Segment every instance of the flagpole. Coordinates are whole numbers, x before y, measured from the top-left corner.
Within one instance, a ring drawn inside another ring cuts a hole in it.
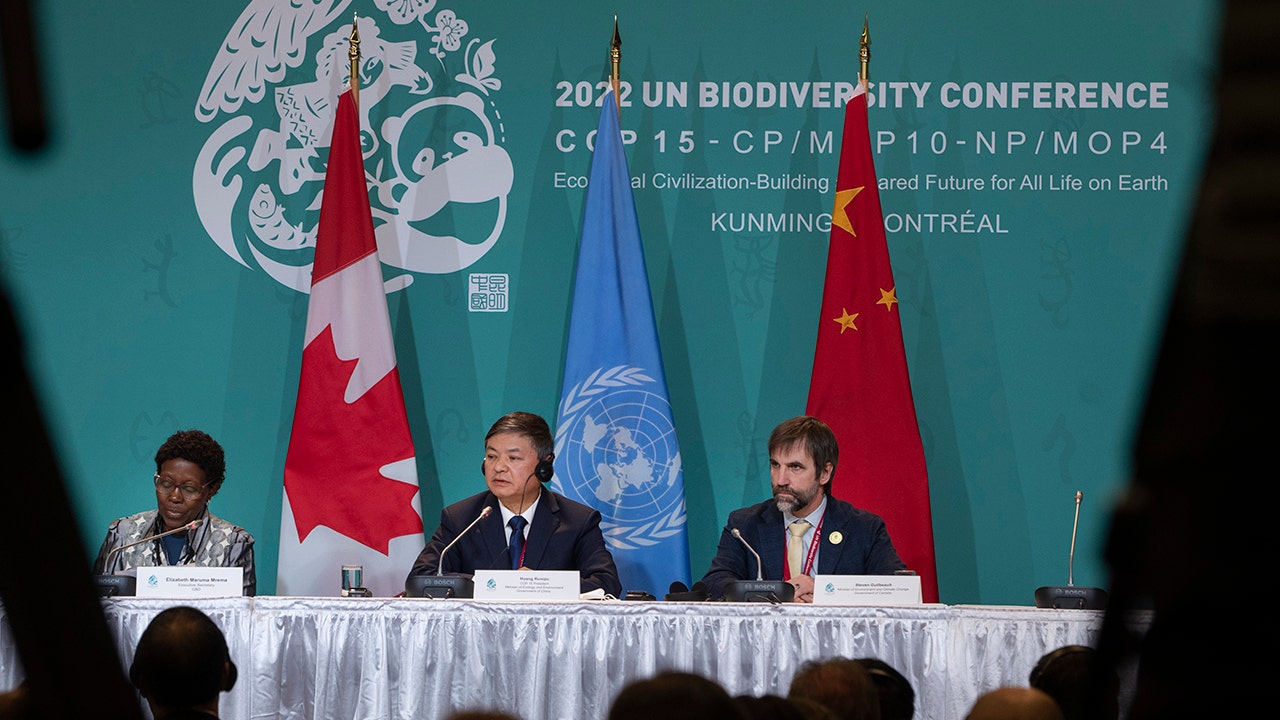
[[[859,55],[860,63],[859,80],[862,84],[865,90],[869,90],[869,66],[870,54],[869,47],[871,43],[868,32],[869,12],[864,18],[864,26],[861,34]]]
[[[869,125],[869,20],[865,18],[861,39],[859,89],[846,105],[822,301],[806,414],[821,418],[833,431],[840,446],[859,444],[860,451],[843,460],[830,488],[836,498],[847,492],[854,505],[880,515],[900,557],[920,578],[924,603],[938,602],[936,562],[927,468],[911,389],[888,245],[875,171]],[[885,310],[860,311],[858,306]]]
[[[360,88],[358,71],[360,59],[360,38],[358,30],[358,14],[353,11],[353,22],[352,29],[349,39],[349,49],[348,53],[349,63],[349,85],[357,111],[359,107],[359,92]]]
[[[610,59],[611,63],[610,80],[614,93],[615,101],[618,105],[618,110],[620,115],[620,58],[621,54],[620,50],[622,42],[619,35],[617,15],[615,13],[613,35],[610,50]]]

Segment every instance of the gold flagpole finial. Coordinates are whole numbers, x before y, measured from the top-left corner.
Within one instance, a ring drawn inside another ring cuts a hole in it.
[[[358,30],[358,14],[353,11],[353,23],[351,33],[349,37],[349,49],[348,54],[350,70],[349,83],[353,99],[358,109],[360,84],[359,80],[360,50],[360,38]]]
[[[620,60],[621,54],[620,50],[622,43],[618,28],[618,19],[615,13],[613,35],[610,50],[610,58],[611,64],[610,79],[615,95],[615,100],[619,105],[620,112]]]
[[[869,78],[869,66],[870,54],[869,47],[871,43],[869,36],[868,29],[869,13],[864,18],[864,26],[861,35],[859,57],[860,61],[859,80],[863,84],[864,88],[868,88]]]

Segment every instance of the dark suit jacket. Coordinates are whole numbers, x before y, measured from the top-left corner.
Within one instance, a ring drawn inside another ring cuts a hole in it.
[[[856,508],[850,503],[828,496],[815,574],[840,574],[859,575],[890,574],[906,567],[893,546],[883,520],[873,513]],[[709,570],[702,580],[712,598],[723,597],[725,583],[734,580],[754,580],[757,576],[756,559],[731,532],[735,527],[761,557],[764,580],[783,580],[785,560],[785,536],[783,515],[774,500],[770,500],[731,513]],[[831,541],[832,532],[841,533],[841,542],[837,545]]]
[[[621,585],[613,558],[605,545],[600,527],[601,515],[598,511],[544,488],[526,540],[524,565],[534,570],[578,570],[581,575],[581,592],[587,592],[598,588],[617,598],[622,594]],[[498,499],[488,490],[448,506],[442,511],[439,525],[411,569],[409,577],[434,574],[440,562],[440,552],[489,505],[493,511],[447,552],[443,561],[443,572],[472,575],[478,569],[510,569],[511,562]]]

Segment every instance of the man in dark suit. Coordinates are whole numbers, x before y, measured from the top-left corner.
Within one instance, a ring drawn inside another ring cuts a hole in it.
[[[709,570],[702,580],[712,598],[723,597],[725,583],[735,580],[749,580],[757,578],[756,559],[732,533],[734,529],[760,554],[764,579],[785,579],[795,586],[796,602],[813,602],[814,574],[890,574],[906,568],[892,544],[882,518],[829,495],[839,452],[833,431],[819,419],[807,415],[786,420],[772,431],[768,445],[773,499],[731,513]]]
[[[434,574],[443,561],[443,572],[473,574],[478,569],[578,570],[581,575],[581,593],[598,589],[619,598],[622,590],[614,560],[605,545],[600,527],[600,512],[542,487],[553,475],[553,437],[544,418],[528,412],[512,412],[496,421],[485,436],[485,456],[482,467],[488,490],[448,506],[442,511],[440,524],[414,564],[409,577]],[[483,520],[441,559],[440,554],[488,506],[491,515]]]

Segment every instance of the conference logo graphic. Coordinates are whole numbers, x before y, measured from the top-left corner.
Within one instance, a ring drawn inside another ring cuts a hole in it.
[[[430,0],[373,0],[378,13],[355,20],[360,42],[359,112],[364,163],[380,259],[391,268],[388,292],[410,285],[415,273],[446,274],[468,268],[494,247],[503,230],[514,173],[494,96],[501,88],[493,39],[476,37],[464,18]],[[326,158],[338,96],[346,90],[350,73],[348,49],[353,27],[350,0],[251,0],[225,37],[208,72],[195,109],[196,118],[212,128],[194,163],[192,190],[199,218],[212,241],[235,261],[297,291],[309,292]]]
[[[598,369],[562,397],[560,419],[555,438],[555,451],[564,475],[557,473],[556,480],[562,494],[600,510],[602,517],[601,529],[613,551],[645,548],[683,532],[686,521],[681,462],[670,406],[660,386],[656,394],[648,389],[658,383],[640,367],[621,366]]]

